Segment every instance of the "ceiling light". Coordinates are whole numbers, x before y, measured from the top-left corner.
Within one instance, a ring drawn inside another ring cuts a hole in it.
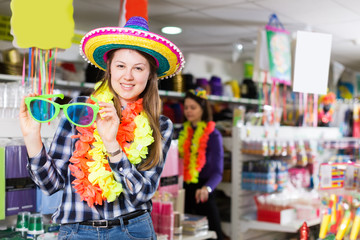
[[[235,43],[235,47],[238,51],[242,51],[243,49],[243,45],[240,43]]]
[[[178,27],[172,26],[166,26],[168,27],[164,27],[161,29],[162,33],[169,34],[180,34],[182,31],[182,29]]]

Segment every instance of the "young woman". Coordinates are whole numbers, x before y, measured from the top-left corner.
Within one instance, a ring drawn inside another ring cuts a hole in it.
[[[105,71],[104,78],[97,84],[91,97],[77,97],[66,107],[48,153],[44,150],[40,132],[41,124],[32,118],[43,120],[54,111],[39,114],[43,109],[37,105],[57,108],[50,101],[45,102],[36,94],[31,94],[22,100],[20,115],[21,128],[29,156],[28,168],[35,183],[44,191],[51,194],[62,189],[64,190],[62,203],[53,216],[53,221],[61,224],[59,239],[156,239],[150,215],[151,207],[151,199],[157,189],[165,158],[170,145],[173,126],[169,119],[160,115],[161,104],[157,86],[158,79],[166,78],[180,71],[184,64],[183,56],[177,47],[166,39],[148,31],[147,21],[140,17],[132,17],[123,28],[109,27],[94,30],[85,35],[81,43],[81,52],[86,60]]]
[[[221,228],[221,222],[213,191],[222,180],[223,166],[223,154],[222,137],[219,131],[215,128],[215,124],[212,120],[212,114],[205,90],[198,87],[196,90],[190,90],[186,95],[184,101],[184,114],[187,120],[183,125],[183,128],[179,134],[178,140],[180,157],[182,157],[184,162],[184,175],[185,201],[185,212],[194,214],[207,216],[210,230],[216,231],[218,239],[223,239]]]

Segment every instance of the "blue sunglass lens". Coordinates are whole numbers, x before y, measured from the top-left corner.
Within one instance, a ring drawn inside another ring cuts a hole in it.
[[[70,119],[75,123],[79,125],[85,126],[90,124],[93,121],[94,117],[94,110],[90,106],[82,105],[70,105],[67,109],[67,114]]]
[[[36,99],[30,102],[30,109],[33,116],[37,121],[45,121],[49,120],[53,117],[55,113],[55,109],[54,105],[50,102],[49,102],[42,100],[36,100]]]

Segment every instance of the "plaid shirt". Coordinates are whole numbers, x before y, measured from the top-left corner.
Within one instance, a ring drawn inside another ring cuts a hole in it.
[[[160,130],[163,138],[162,143],[162,161],[156,166],[146,171],[138,171],[135,166],[130,163],[124,153],[119,163],[109,163],[117,182],[122,183],[123,191],[117,199],[113,202],[109,203],[105,200],[102,205],[95,205],[91,209],[86,202],[80,199],[80,195],[76,193],[70,182],[76,179],[71,175],[69,167],[69,161],[75,148],[76,139],[70,138],[77,133],[75,126],[68,121],[65,116],[62,116],[58,127],[48,153],[47,154],[44,146],[38,155],[29,159],[28,168],[31,176],[35,183],[47,194],[52,194],[63,189],[63,196],[61,204],[52,216],[55,223],[68,223],[81,222],[86,220],[111,219],[137,210],[146,209],[151,210],[152,205],[151,200],[159,184],[160,176],[163,169],[166,156],[170,146],[173,129],[172,121],[164,116],[160,116]],[[78,97],[73,102],[85,102],[87,97]],[[127,186],[124,179],[128,179],[132,184],[132,192]]]

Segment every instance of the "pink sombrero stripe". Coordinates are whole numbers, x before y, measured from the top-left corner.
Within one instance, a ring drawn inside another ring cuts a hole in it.
[[[120,33],[122,33],[126,32],[127,35],[131,35],[132,36],[145,38],[162,44],[168,47],[177,57],[179,63],[183,62],[183,58],[181,53],[179,49],[177,48],[175,44],[168,40],[163,40],[165,39],[161,36],[157,34],[147,32],[135,29],[127,28],[115,29],[115,31],[110,31],[115,28],[109,28],[104,31],[103,30],[105,29],[97,29],[93,30],[91,35],[89,34],[84,37],[82,45],[82,50],[85,54],[85,45],[87,44],[88,40],[93,38],[96,37],[104,35],[117,35]],[[141,34],[136,34],[135,32],[139,33]],[[177,49],[178,51],[174,50]]]

